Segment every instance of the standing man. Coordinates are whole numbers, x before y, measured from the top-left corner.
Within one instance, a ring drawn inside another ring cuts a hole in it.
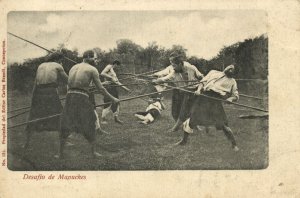
[[[203,78],[203,74],[193,65],[187,62],[183,61],[181,56],[175,53],[172,53],[170,59],[171,65],[159,72],[153,74],[150,76],[155,76],[160,77],[156,80],[154,82],[159,84],[164,82],[168,82],[169,80],[178,81],[195,81],[193,82],[183,82],[173,83],[177,86],[192,85],[186,89],[192,90],[196,90],[197,85],[195,85],[195,82]],[[174,88],[172,98],[172,117],[176,122],[170,131],[172,132],[177,131],[182,124],[189,116],[191,105],[193,104],[194,96],[193,94],[190,94]]]
[[[237,151],[239,150],[237,146],[235,138],[232,131],[229,127],[227,118],[221,101],[208,98],[202,95],[201,94],[220,99],[225,99],[229,102],[237,101],[239,98],[239,96],[237,88],[237,84],[233,76],[235,69],[234,65],[230,65],[225,68],[223,72],[214,70],[210,71],[201,81],[195,93],[198,96],[193,105],[191,111],[190,117],[184,122],[183,127],[183,139],[176,144],[181,145],[185,145],[187,142],[189,134],[193,133],[193,129],[198,125],[203,126],[209,126],[213,125],[219,130],[223,130],[223,131],[232,144],[233,149]]]
[[[53,53],[48,55],[45,62],[38,66],[38,67],[34,84],[32,96],[31,107],[28,120],[29,121],[61,113],[62,107],[59,97],[57,88],[59,80],[65,83],[67,82],[68,77],[63,68],[61,64],[56,62],[60,62],[63,57],[63,55],[59,53]],[[34,131],[40,132],[43,131],[52,131],[59,130],[59,123],[60,125],[59,117],[55,117],[49,119],[30,123],[27,125],[25,130],[26,134],[26,142],[23,147],[26,149],[28,148],[30,139]]]
[[[119,81],[115,72],[114,69],[115,68],[121,65],[120,61],[116,60],[111,64],[107,65],[101,73],[101,76],[105,78],[106,83],[112,84],[119,85],[124,89],[129,92],[130,91],[127,87],[123,86],[122,85]],[[113,113],[114,119],[116,123],[123,124],[123,120],[122,122],[119,118],[120,105],[116,103],[114,104],[109,104],[105,105],[103,110],[102,113],[102,124],[107,124],[106,116],[111,112]],[[113,96],[116,98],[120,98],[119,97],[118,91],[116,86],[109,86],[108,88],[107,86],[107,91]],[[104,103],[106,103],[110,102],[110,98],[109,98],[106,96],[104,96]]]
[[[120,103],[118,99],[110,95],[101,83],[97,69],[92,65],[96,64],[94,62],[95,55],[94,51],[90,50],[83,53],[83,62],[75,65],[72,67],[69,73],[68,84],[68,91],[65,106],[61,118],[60,143],[60,152],[58,157],[62,158],[65,144],[67,138],[70,134],[72,132],[82,133],[89,142],[91,146],[92,153],[95,157],[102,156],[97,152],[95,150],[95,140],[97,120],[97,116],[94,110],[94,106],[90,100],[89,95],[89,86],[92,81],[98,90],[103,93],[103,95],[109,98],[114,103]]]

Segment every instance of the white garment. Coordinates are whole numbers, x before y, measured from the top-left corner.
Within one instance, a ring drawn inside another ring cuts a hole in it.
[[[95,127],[96,130],[100,128],[100,123],[97,111],[95,109],[94,111],[96,116]]]
[[[239,97],[237,85],[235,79],[227,77],[224,72],[213,70],[211,70],[200,82],[204,85],[203,88],[204,91],[208,91],[211,90],[223,96],[228,95],[229,97],[233,97],[237,99],[238,101]]]
[[[167,87],[163,85],[167,85],[165,82],[164,84],[158,85],[156,85],[154,86],[157,91],[157,92],[161,92],[165,90],[166,90]]]
[[[187,81],[185,80],[191,81],[195,81],[203,78],[203,74],[198,70],[196,66],[192,65],[189,63],[184,61],[183,64],[183,73],[176,73],[172,65],[171,65],[167,67],[163,70],[155,73],[159,78],[160,79],[164,81],[172,80],[177,81]],[[187,82],[189,83],[183,82],[178,82],[174,84],[177,86],[181,86],[189,84],[195,84],[195,82]],[[187,79],[186,80],[183,76],[183,74],[185,74]]]
[[[151,103],[146,109],[146,111],[148,111],[152,109],[155,109],[159,111],[160,113],[162,110],[162,106],[160,102],[158,101],[154,103]]]
[[[103,109],[102,114],[102,118],[104,118],[111,112],[112,112],[111,108],[111,104],[109,107]],[[118,116],[120,111],[120,105],[118,105],[117,109],[114,113],[113,111],[113,116]]]
[[[193,129],[192,128],[191,129],[189,125],[190,119],[189,117],[183,124],[183,128],[184,132],[189,133],[189,134],[193,133]]]
[[[151,122],[155,121],[154,120],[153,116],[149,113],[145,116],[145,121],[149,120]]]

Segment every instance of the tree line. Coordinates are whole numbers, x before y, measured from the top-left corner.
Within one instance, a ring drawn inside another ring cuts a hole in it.
[[[116,72],[123,73],[140,73],[153,70],[160,70],[169,65],[169,57],[171,53],[175,51],[180,54],[181,54],[184,59],[197,67],[201,73],[207,74],[211,69],[221,70],[229,64],[235,64],[237,69],[236,78],[247,79],[267,79],[268,75],[268,39],[266,35],[262,35],[260,36],[242,41],[229,46],[224,46],[215,57],[208,60],[194,56],[187,56],[187,49],[180,45],[174,45],[169,49],[159,45],[157,42],[151,42],[144,48],[128,39],[121,39],[116,41],[116,47],[107,51],[103,50],[100,48],[93,48],[102,62],[96,66],[100,73],[106,65],[117,59],[121,61],[123,66]],[[28,59],[21,63],[13,63],[8,65],[8,90],[18,90],[22,92],[29,92],[31,91],[38,66],[46,60],[46,56],[38,57],[39,58]],[[61,43],[56,49],[50,49],[54,51],[59,50],[63,53],[63,55],[79,63],[83,58],[79,56],[77,48],[72,50],[68,49]],[[63,58],[62,64],[67,74],[74,64],[74,63]]]

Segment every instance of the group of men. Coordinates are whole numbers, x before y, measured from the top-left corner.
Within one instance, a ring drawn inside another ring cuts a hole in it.
[[[127,91],[131,91],[120,83],[114,70],[114,68],[122,64],[117,60],[106,66],[100,75],[95,66],[99,61],[95,52],[90,50],[83,53],[83,62],[73,66],[67,76],[61,64],[57,63],[63,56],[58,53],[50,54],[48,60],[38,67],[33,93],[29,120],[37,119],[58,114],[62,115],[43,120],[29,123],[26,128],[27,136],[25,146],[27,148],[33,131],[54,130],[58,130],[60,135],[60,145],[59,154],[55,156],[61,159],[64,155],[64,150],[67,139],[72,132],[82,133],[91,145],[91,151],[94,156],[100,156],[95,147],[96,133],[106,133],[101,128],[96,108],[94,95],[90,88],[92,83],[104,96],[104,101],[105,105],[101,117],[101,123],[106,125],[108,112],[113,112],[115,122],[120,124],[124,123],[118,117],[120,106],[116,86],[110,86],[106,89],[102,84],[113,84],[118,85]],[[233,65],[226,67],[224,71],[211,70],[205,77],[194,65],[184,61],[178,53],[172,53],[169,59],[171,64],[163,70],[150,75],[156,78],[153,82],[159,85],[163,83],[173,82],[172,109],[172,116],[175,121],[175,124],[170,131],[177,131],[183,125],[183,138],[175,145],[186,145],[188,137],[198,125],[203,126],[209,126],[214,125],[218,129],[222,129],[231,142],[233,149],[237,151],[238,149],[234,135],[228,125],[228,121],[220,99],[229,101],[230,102],[238,100],[237,84],[233,77],[235,69]],[[154,110],[162,110],[153,103],[152,110],[148,109],[142,114],[135,115],[142,120],[144,124],[151,123],[158,113]],[[68,89],[64,108],[61,104],[57,89],[59,80],[67,84]],[[105,83],[101,83],[99,76],[105,77]],[[177,87],[184,87],[184,90]]]
[[[29,121],[57,114],[62,114],[55,117],[34,122],[30,122],[25,129],[27,136],[24,147],[27,148],[33,131],[45,131],[58,130],[60,133],[60,152],[56,157],[62,158],[64,155],[64,151],[66,140],[72,132],[82,133],[91,145],[91,151],[94,156],[101,156],[95,149],[96,132],[105,133],[100,127],[100,123],[96,109],[94,95],[90,88],[93,84],[99,92],[104,95],[104,114],[102,114],[102,120],[104,120],[108,113],[112,110],[116,122],[122,124],[118,117],[119,104],[118,93],[113,90],[106,90],[100,80],[99,73],[95,66],[98,60],[95,52],[90,50],[83,53],[83,62],[73,66],[69,72],[69,75],[66,74],[61,64],[57,63],[63,58],[62,54],[57,53],[49,54],[48,58],[45,63],[41,64],[38,68],[33,90],[31,108],[29,116]],[[115,61],[103,70],[102,75],[110,82],[120,85],[113,68],[121,64],[119,61]],[[68,89],[64,108],[63,108],[59,98],[57,86],[60,80],[67,84]],[[123,86],[128,91],[130,90]]]
[[[203,126],[207,127],[212,125],[216,127],[216,129],[221,129],[232,143],[232,147],[236,151],[240,150],[237,146],[235,138],[232,131],[228,125],[228,120],[223,107],[222,102],[224,100],[231,102],[237,101],[239,97],[236,80],[233,77],[235,70],[234,65],[229,65],[223,71],[211,70],[205,77],[195,66],[184,61],[179,54],[173,53],[170,57],[170,61],[171,65],[161,71],[151,75],[159,78],[153,81],[156,83],[161,83],[171,81],[178,81],[175,85],[175,89],[173,90],[172,101],[172,116],[175,121],[175,125],[172,127],[171,132],[176,131],[183,125],[183,138],[175,145],[185,145],[187,142],[189,134],[193,133],[193,130],[198,126]],[[185,90],[176,87],[182,86],[186,85]],[[198,81],[196,85],[194,81]]]

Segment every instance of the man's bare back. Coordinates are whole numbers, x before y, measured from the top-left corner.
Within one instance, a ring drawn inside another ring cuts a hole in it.
[[[63,77],[63,79],[67,79],[67,75],[66,75],[62,66],[62,65],[59,64],[55,62],[45,62],[47,63],[43,63],[38,67],[36,77],[36,83],[37,85],[44,84],[53,83],[57,83],[58,79],[58,75],[59,77],[60,73]]]
[[[92,104],[90,100],[78,100],[78,97],[73,98],[74,94],[82,94],[74,92],[74,89],[81,89],[88,91],[90,83],[93,82],[98,90],[105,96],[110,98],[113,103],[119,103],[119,100],[108,93],[101,83],[98,70],[93,66],[91,66],[95,64],[95,51],[89,50],[83,53],[83,62],[75,65],[72,67],[69,73],[68,84],[69,89],[67,95],[65,109],[72,109],[76,108],[79,104],[77,103],[84,103],[81,105],[85,105],[85,109],[79,108],[79,112],[83,111],[80,113],[73,114],[68,111],[63,112],[62,116],[61,128],[62,128],[61,132],[67,132],[67,137],[60,136],[60,153],[55,157],[62,158],[63,156],[63,152],[66,140],[68,136],[68,126],[62,127],[62,124],[69,125],[70,123],[78,128],[80,126],[77,126],[79,121],[77,120],[83,121],[83,120],[87,121],[91,121],[91,119],[85,120],[79,116],[85,116],[86,113],[91,117],[95,116],[96,110],[91,111],[91,106],[97,107]],[[94,156],[98,157],[100,154],[95,151],[95,137],[90,137],[93,138],[89,140],[92,149],[91,150]],[[92,129],[96,131],[96,125],[94,122],[90,122],[86,128],[88,128],[88,130]],[[77,121],[73,121],[76,117]],[[85,128],[82,132],[86,132]],[[68,119],[65,122],[64,119]],[[94,132],[90,132],[91,135]],[[97,123],[97,119],[95,118],[95,119]]]
[[[99,74],[96,68],[88,64],[83,62],[84,63],[80,63],[72,67],[69,73],[68,84],[69,88],[78,88],[86,90],[88,90],[90,83],[95,80],[94,78],[95,76],[99,76]]]

